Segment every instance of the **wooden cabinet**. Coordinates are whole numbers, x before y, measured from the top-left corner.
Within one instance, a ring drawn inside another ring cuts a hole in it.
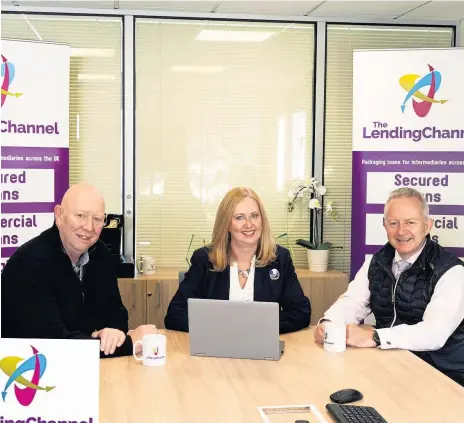
[[[177,290],[179,283],[179,269],[171,268],[158,268],[155,275],[138,275],[132,279],[120,279],[118,280],[121,297],[123,302],[129,313],[129,328],[133,329],[142,324],[153,324],[160,328],[164,328],[164,319],[170,302]]]
[[[146,323],[146,309],[147,305],[146,298],[146,280],[128,279],[119,279],[118,283],[121,296],[124,305],[128,311],[129,317],[129,328],[132,329]]]
[[[164,319],[170,302],[177,290],[178,286],[178,282],[175,280],[147,280],[147,323],[151,324],[155,324],[157,328],[165,328],[164,323]]]
[[[179,287],[179,269],[171,268],[158,268],[156,274],[147,276],[138,275],[133,279],[119,279],[119,287],[122,299],[129,313],[129,328],[133,329],[142,324],[153,324],[160,328],[164,328],[164,319],[170,302]],[[322,273],[312,272],[306,269],[296,269],[304,293],[310,298],[312,308],[311,325],[315,325],[325,312],[348,287],[348,276],[341,272],[334,270]]]
[[[305,294],[310,299],[312,311],[311,316],[311,325],[316,325],[319,319],[323,316],[325,311],[347,290],[348,284],[348,275],[335,270],[324,272],[312,272],[306,269],[297,269],[298,278]]]

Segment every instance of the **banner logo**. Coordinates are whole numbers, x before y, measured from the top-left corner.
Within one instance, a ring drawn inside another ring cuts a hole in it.
[[[39,382],[46,369],[47,361],[44,355],[39,353],[35,347],[31,346],[33,355],[27,359],[15,356],[9,356],[0,360],[0,368],[9,378],[1,394],[4,403],[10,386],[14,383],[14,391],[17,401],[24,406],[29,406],[32,402],[38,390],[48,392],[56,386],[39,386]],[[34,371],[30,382],[22,375],[29,371]],[[21,389],[19,385],[25,386]],[[19,362],[24,362],[18,366]]]
[[[405,98],[401,107],[402,112],[404,113],[406,107],[406,103],[410,100],[412,100],[413,108],[417,116],[424,117],[428,114],[431,108],[432,104],[437,103],[444,104],[449,100],[438,100],[434,98],[441,85],[441,73],[433,68],[431,65],[428,65],[430,72],[422,77],[416,74],[407,74],[402,76],[399,81],[400,85],[407,93]],[[420,90],[425,87],[429,87],[428,93],[425,95]],[[418,102],[416,99],[422,100]]]
[[[3,78],[1,89],[1,107],[3,107],[7,96],[18,97],[22,96],[23,93],[18,92],[14,93],[9,91],[11,85],[14,79],[15,75],[15,67],[13,63],[9,62],[5,56],[1,55],[2,59],[1,68],[1,75]]]

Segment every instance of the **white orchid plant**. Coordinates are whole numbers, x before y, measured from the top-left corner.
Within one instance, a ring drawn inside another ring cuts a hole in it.
[[[326,193],[327,190],[325,186],[321,185],[316,178],[311,178],[304,181],[298,181],[294,183],[288,194],[289,199],[287,205],[288,212],[292,212],[295,208],[295,204],[299,199],[303,199],[305,196],[309,196],[308,206],[311,210],[313,214],[313,242],[302,239],[297,239],[294,243],[308,249],[319,250],[324,250],[343,247],[335,247],[331,242],[322,242],[321,238],[321,234],[319,230],[319,222],[322,217],[322,213],[326,214],[334,221],[338,221],[338,216],[334,206],[333,201],[327,201],[323,203],[322,198]]]

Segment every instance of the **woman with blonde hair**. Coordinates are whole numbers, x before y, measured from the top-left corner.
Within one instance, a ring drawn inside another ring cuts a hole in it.
[[[169,329],[188,332],[188,313],[187,302],[189,298],[198,298],[247,301],[276,302],[280,304],[280,333],[293,332],[308,326],[310,322],[311,308],[309,300],[304,294],[297,277],[289,251],[275,243],[262,202],[252,189],[238,187],[230,190],[221,201],[217,213],[210,245],[197,250],[192,254],[191,265],[170,304],[165,319],[165,327]]]

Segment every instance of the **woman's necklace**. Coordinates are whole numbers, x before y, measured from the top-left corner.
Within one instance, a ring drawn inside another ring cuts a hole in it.
[[[238,274],[240,275],[244,278],[247,279],[251,270],[251,267],[245,270],[240,269],[240,266],[239,268],[237,264]]]

